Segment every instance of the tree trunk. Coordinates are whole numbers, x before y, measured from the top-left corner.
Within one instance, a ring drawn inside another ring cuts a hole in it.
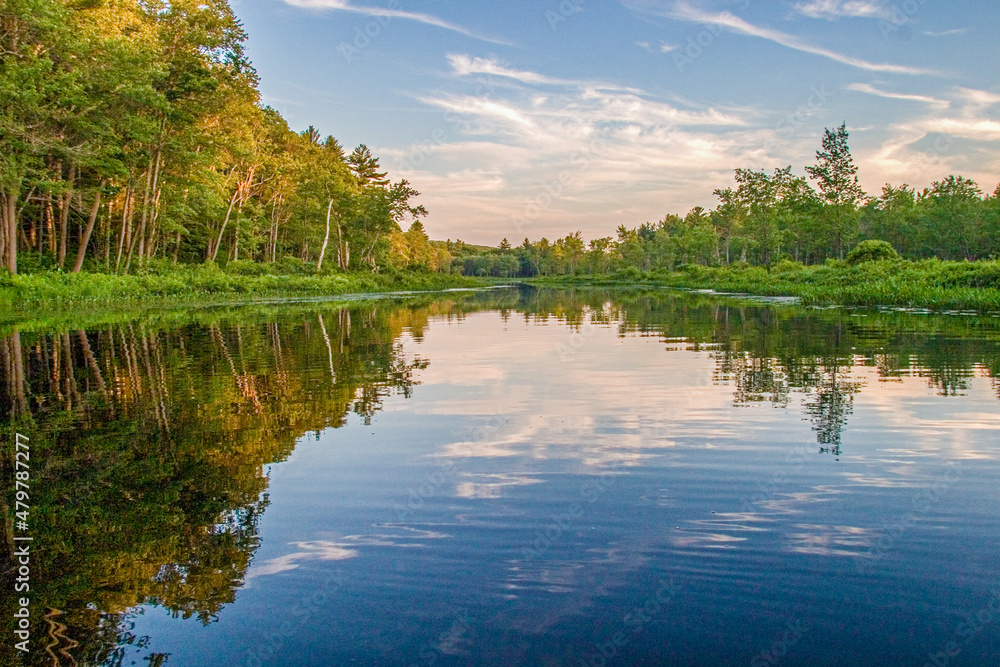
[[[146,172],[146,180],[141,213],[139,227],[136,237],[130,245],[128,260],[126,264],[126,269],[130,263],[132,255],[132,247],[138,244],[138,253],[140,260],[144,257],[145,251],[145,238],[151,191],[151,186],[153,167],[152,160]]]
[[[68,222],[73,194],[73,188],[75,183],[77,170],[75,165],[70,164],[67,182],[68,186],[66,190],[61,196],[58,202],[59,212],[59,239],[58,246],[57,265],[61,268],[63,267],[68,250],[68,243],[69,231]]]
[[[174,245],[174,249],[172,257],[172,263],[176,265],[178,261],[179,250],[181,243],[181,231],[182,230],[178,229],[175,236]]]
[[[326,226],[324,239],[320,251],[317,263],[317,271],[321,270],[324,257],[328,244],[330,233],[330,221],[334,200],[331,198],[329,202],[326,218]]]
[[[130,208],[132,197],[132,189],[130,184],[126,189],[125,198],[123,203],[122,222],[121,234],[120,234],[116,258],[116,273],[119,269],[121,264],[124,248],[131,236],[130,223],[131,223]]]
[[[0,205],[2,205],[2,217],[5,229],[6,245],[5,251],[4,266],[13,274],[17,274],[17,227],[16,195],[13,189],[5,195],[0,195]]]
[[[234,233],[233,231],[234,239],[233,246],[232,261],[238,261],[239,257],[239,209],[237,209],[237,213],[234,222]]]
[[[214,262],[216,259],[218,250],[221,244],[222,239],[230,218],[233,209],[238,198],[239,188],[237,187],[230,199],[229,206],[217,239],[214,244],[209,247],[207,255],[207,259]]]
[[[6,267],[7,263],[7,244],[8,230],[6,209],[6,194],[0,194],[0,266]]]
[[[51,193],[46,193],[44,210],[45,212],[45,221],[44,230],[47,237],[48,248],[50,253],[54,255],[56,252],[56,240],[54,218]]]
[[[76,260],[73,267],[72,272],[76,273],[80,272],[86,253],[90,238],[97,220],[102,198],[103,189],[108,181],[104,178],[101,182],[99,187],[94,196],[94,201],[89,216],[87,225],[80,240]]]

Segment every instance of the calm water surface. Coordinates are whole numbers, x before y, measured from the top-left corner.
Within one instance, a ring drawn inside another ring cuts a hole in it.
[[[1000,664],[1000,510],[996,501],[1000,469],[1000,322],[997,318],[809,309],[697,295],[506,290],[343,305],[306,303],[47,329],[40,325],[0,334],[4,438],[17,430],[32,437],[33,650],[25,665],[549,665]]]

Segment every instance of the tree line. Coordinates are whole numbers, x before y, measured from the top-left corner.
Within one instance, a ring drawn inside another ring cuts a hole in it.
[[[814,165],[805,167],[806,176],[795,175],[790,167],[767,170],[735,169],[735,186],[714,190],[718,203],[713,210],[696,207],[683,216],[670,214],[658,221],[631,228],[621,224],[616,235],[585,241],[579,231],[554,241],[544,238],[533,242],[526,238],[517,248],[504,239],[498,247],[482,252],[469,251],[461,242],[450,245],[455,270],[470,275],[505,277],[586,273],[601,274],[632,267],[641,270],[673,270],[685,264],[724,266],[738,262],[769,267],[782,259],[811,264],[842,258],[862,240],[882,240],[890,243],[901,256],[912,259],[976,260],[1000,256],[1000,186],[989,196],[972,180],[954,174],[919,191],[908,185],[885,185],[878,197],[866,194],[858,182],[857,167],[849,150],[846,123],[832,130],[827,128]]]
[[[347,153],[333,136],[323,137],[314,127],[295,133],[276,110],[261,105],[257,75],[244,50],[246,34],[226,0],[5,0],[0,5],[0,149],[0,265],[16,274],[20,254],[22,269],[53,268],[126,272],[152,261],[303,261],[347,270],[420,263],[433,268],[451,261],[430,245],[419,221],[428,212],[413,200],[420,194],[405,180],[391,181],[365,144]]]

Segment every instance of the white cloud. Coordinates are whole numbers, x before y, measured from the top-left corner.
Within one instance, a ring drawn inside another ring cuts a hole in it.
[[[795,5],[795,10],[808,17],[818,19],[825,19],[829,21],[837,20],[841,18],[871,18],[885,20],[892,20],[892,9],[886,7],[884,2],[868,0],[811,0],[807,2],[801,2]]]
[[[715,25],[735,32],[768,40],[788,48],[821,56],[842,64],[868,71],[914,75],[936,73],[931,70],[901,65],[881,63],[873,63],[862,59],[849,56],[806,42],[795,36],[773,29],[754,25],[728,12],[713,13],[702,10],[682,2],[677,4],[666,14],[671,18],[687,21]]]
[[[309,9],[320,9],[342,11],[374,17],[380,17],[388,19],[399,19],[413,21],[455,32],[471,38],[492,43],[511,46],[511,42],[484,35],[428,14],[389,8],[360,6],[351,4],[350,0],[284,0],[287,4],[297,7]]]
[[[458,76],[468,76],[474,74],[484,74],[488,76],[497,76],[511,79],[528,84],[540,84],[563,85],[574,82],[545,76],[534,72],[515,70],[502,65],[498,60],[478,57],[473,57],[463,54],[448,54],[447,58],[454,74]]]
[[[420,199],[432,213],[425,223],[429,233],[440,238],[459,236],[473,242],[496,242],[502,237],[562,236],[576,228],[591,236],[606,236],[619,224],[635,225],[662,217],[665,211],[664,192],[669,191],[682,212],[695,205],[712,206],[712,188],[726,184],[733,167],[763,156],[760,149],[776,132],[747,129],[758,113],[754,110],[705,107],[695,103],[655,99],[642,91],[595,82],[558,79],[489,59],[450,55],[451,73],[459,78],[479,74],[502,76],[509,84],[491,87],[480,96],[440,92],[419,97],[419,101],[443,111],[448,124],[440,129],[438,142],[381,152],[393,173],[406,178],[424,194]],[[515,228],[514,219],[524,218],[533,206],[536,210],[528,228]]]
[[[958,95],[969,104],[970,108],[977,112],[981,111],[990,106],[996,105],[1000,105],[1000,94],[988,91],[959,87],[957,90]]]
[[[997,144],[1000,140],[1000,122],[991,117],[990,108],[1000,104],[1000,95],[987,91],[958,87],[948,92],[948,115],[942,115],[943,108],[932,107],[932,111],[893,123],[888,127],[887,136],[870,155],[861,156],[860,162],[868,166],[869,173],[877,174],[882,182],[907,182],[919,186],[955,173],[960,173],[977,181],[985,186],[995,182],[998,165],[996,158]]]
[[[950,105],[949,101],[927,96],[914,94],[894,93],[878,89],[870,84],[857,83],[847,85],[846,89],[889,99],[895,99],[919,102],[927,104],[936,109],[947,109]]]

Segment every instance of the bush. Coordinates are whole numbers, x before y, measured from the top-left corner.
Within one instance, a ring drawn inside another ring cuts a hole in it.
[[[799,273],[804,269],[804,265],[801,263],[787,258],[781,260],[770,267],[772,273],[782,274]]]
[[[848,255],[846,259],[847,264],[853,266],[865,262],[872,262],[890,260],[898,260],[899,256],[897,252],[891,244],[882,240],[867,240],[858,244]]]
[[[641,280],[642,276],[642,272],[635,266],[629,266],[615,273],[615,277],[620,280],[633,281]]]
[[[272,267],[268,264],[249,260],[239,260],[230,262],[224,267],[224,272],[231,275],[244,276],[260,276],[269,273]]]
[[[131,270],[131,274],[138,275],[165,276],[176,272],[176,267],[169,259],[163,258],[150,258],[135,262],[134,266]]]

